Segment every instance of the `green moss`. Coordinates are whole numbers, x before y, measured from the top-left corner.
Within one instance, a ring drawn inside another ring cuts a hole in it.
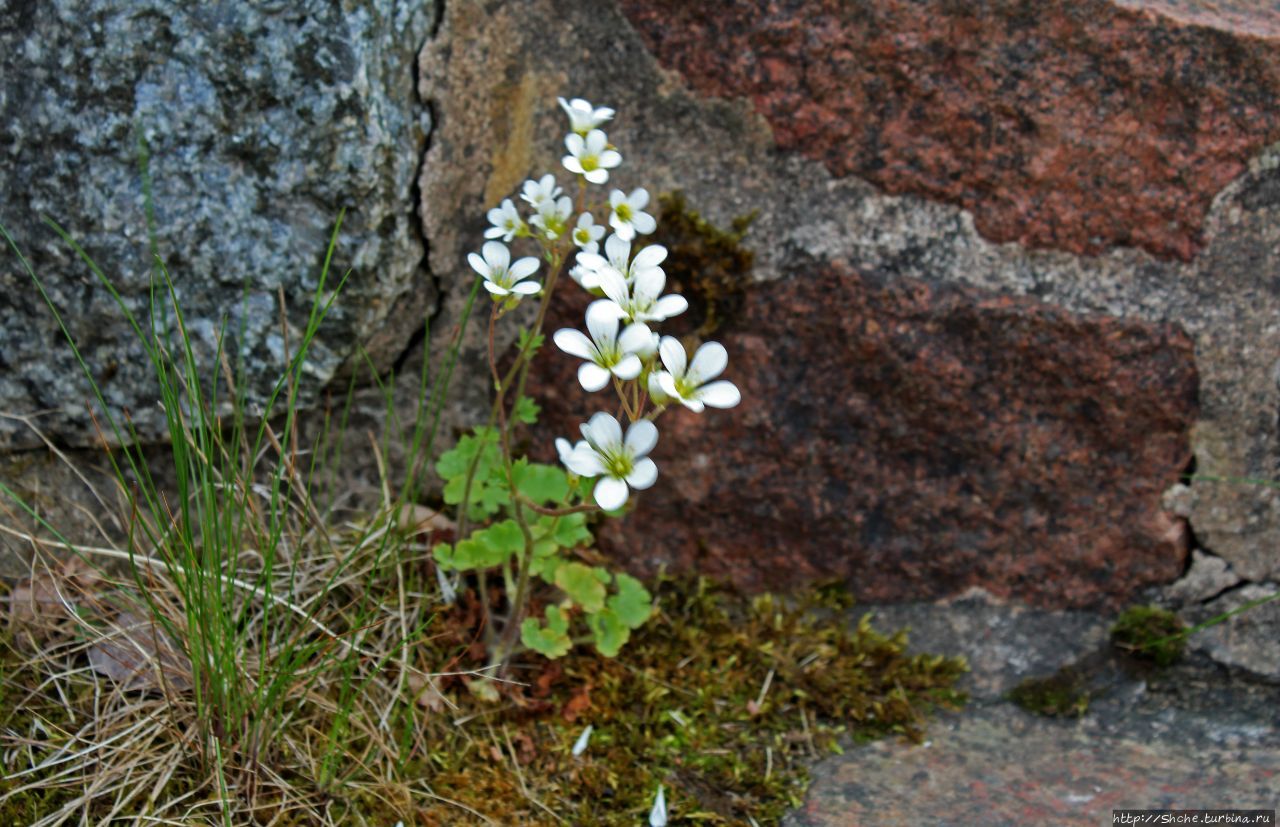
[[[1111,641],[1115,647],[1130,653],[1136,657],[1152,661],[1160,666],[1168,666],[1181,659],[1185,646],[1184,625],[1174,613],[1153,605],[1131,607],[1123,612],[1111,630]]]
[[[1026,710],[1035,714],[1051,717],[1082,717],[1087,710],[1090,700],[1088,677],[1080,670],[1065,666],[1052,676],[1026,679],[1007,694],[1009,700]]]
[[[696,339],[705,339],[736,314],[749,283],[748,276],[754,262],[754,252],[741,244],[758,212],[734,218],[728,231],[717,227],[690,208],[682,191],[675,191],[659,197],[660,219],[653,241],[666,246],[670,254],[663,266],[672,289],[682,293],[690,303],[690,311],[678,321],[686,326],[679,331]]]

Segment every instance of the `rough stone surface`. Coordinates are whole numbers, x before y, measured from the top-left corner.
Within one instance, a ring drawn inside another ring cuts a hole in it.
[[[798,276],[756,288],[720,337],[734,357],[730,372],[749,402],[733,413],[696,415],[679,408],[660,419],[662,438],[655,454],[664,482],[642,497],[631,519],[647,527],[642,533],[610,520],[602,540],[649,573],[661,567],[706,572],[757,589],[832,577],[843,577],[861,599],[881,601],[950,595],[971,586],[1054,606],[1126,599],[1142,586],[1174,579],[1182,572],[1187,540],[1184,523],[1161,509],[1161,493],[1176,481],[1189,459],[1188,430],[1194,418],[1196,385],[1190,342],[1173,327],[1076,316],[1034,301],[993,296],[962,286],[934,286],[909,278],[886,279],[813,266]],[[586,395],[573,386],[573,360],[560,358],[542,385],[573,391],[548,396],[547,417],[565,432]]]
[[[1156,332],[1176,325],[1191,338],[1199,380],[1199,412],[1189,437],[1197,474],[1181,508],[1201,545],[1228,562],[1244,580],[1262,580],[1280,571],[1280,498],[1274,488],[1209,480],[1270,477],[1280,461],[1276,427],[1280,395],[1274,375],[1280,342],[1280,211],[1280,152],[1268,149],[1247,160],[1263,138],[1255,135],[1232,152],[1239,176],[1212,199],[1197,235],[1200,252],[1189,262],[1122,247],[1095,256],[993,243],[975,227],[975,214],[948,203],[886,192],[855,175],[835,176],[826,164],[780,149],[777,131],[750,100],[703,96],[682,75],[664,70],[628,19],[607,3],[586,8],[563,0],[509,0],[486,5],[448,4],[439,35],[423,53],[422,92],[437,120],[420,187],[432,270],[441,280],[466,279],[465,255],[481,243],[485,210],[510,194],[526,176],[560,170],[564,121],[553,96],[576,94],[619,109],[608,133],[625,157],[609,184],[659,193],[682,188],[692,206],[723,227],[736,215],[760,210],[745,243],[756,253],[748,281],[762,310],[768,296],[798,293],[811,274],[849,273],[849,278],[873,278],[890,292],[918,284],[932,295],[949,295],[946,285],[970,287],[974,303],[1021,296],[1058,307],[1064,329]],[[702,428],[698,453],[714,458],[734,452],[729,436],[797,401],[776,397],[767,382],[786,373],[787,363],[768,365],[763,343],[730,322],[730,377],[751,390],[741,408],[694,426],[663,419],[660,486],[697,486],[678,469],[670,429]],[[734,532],[737,521],[755,525],[753,543],[739,549],[746,569],[760,548],[782,548],[808,529],[792,520],[770,519],[745,485],[721,485],[717,522],[697,528],[707,536]],[[860,510],[875,494],[854,489],[868,480],[860,469],[832,465],[825,502],[766,506],[777,514],[809,515],[827,507],[865,525],[873,512]],[[1148,32],[1167,29],[1170,37],[1241,43],[1241,58],[1270,46],[1232,32],[1183,31],[1150,10],[1137,15],[1113,10],[1090,25],[1119,21]],[[1161,518],[1152,476],[1127,506],[1145,523],[1114,526],[1115,532],[1155,538],[1162,518],[1176,525],[1176,513]],[[1130,182],[1129,196],[1167,199],[1172,186],[1180,203],[1207,202],[1201,176],[1187,175],[1182,188],[1154,173],[1150,181]],[[970,546],[948,549],[957,591],[993,569]],[[828,536],[816,564],[796,558],[791,569],[817,571],[854,548],[848,534]],[[1065,106],[1093,87],[1086,76],[1044,87],[1045,107]],[[861,436],[816,424],[800,445],[770,449],[803,453],[808,445],[842,445]],[[1165,60],[1148,52],[1125,52],[1130,41],[1094,33],[1114,53],[1114,66]],[[1214,65],[1189,60],[1171,81],[1211,90]],[[783,480],[806,469],[760,463],[758,468],[724,470],[731,477]],[[1098,552],[1081,535],[1074,547],[1065,536],[1055,538],[1068,566]],[[539,389],[536,393],[572,395],[581,422],[594,410],[594,401],[571,387]],[[1103,390],[1159,407],[1156,387],[1140,385]],[[1165,129],[1156,114],[1140,108],[1134,142]],[[884,584],[862,577],[867,593],[909,582],[911,572],[892,571]],[[1172,554],[1142,579],[1174,577],[1178,554]],[[449,298],[437,329],[446,330],[457,318],[461,300]],[[619,542],[617,554],[638,559],[653,550]],[[471,370],[479,370],[479,330],[473,328]],[[795,501],[816,496],[804,484],[787,488]],[[776,29],[801,26],[779,8]],[[1098,491],[1056,491],[1064,501]],[[887,467],[906,461],[900,456],[876,456]],[[1053,486],[1052,463],[1037,483]],[[661,519],[675,522],[677,511],[654,512]],[[931,542],[908,535],[885,542]],[[1024,83],[1006,64],[1009,85]],[[1115,197],[1094,194],[1109,209]],[[549,349],[546,359],[566,358]]]
[[[1196,657],[1168,669],[1147,668],[1106,649],[1106,633],[1114,617],[1084,612],[1047,612],[970,597],[960,601],[870,607],[878,629],[909,625],[911,650],[965,655],[973,672],[961,681],[972,702],[958,713],[943,713],[930,722],[923,745],[883,740],[822,761],[803,806],[782,822],[787,827],[852,827],[856,825],[993,825],[1056,824],[1086,827],[1110,822],[1112,808],[1273,808],[1280,771],[1280,732],[1274,727],[1280,688],[1232,676]],[[1082,669],[1091,695],[1081,718],[1051,719],[1033,716],[1005,700],[1006,693],[1024,678],[1051,676],[1062,666]]]
[[[1223,623],[1212,626],[1193,635],[1189,643],[1192,648],[1228,666],[1240,669],[1280,684],[1280,597],[1280,585],[1271,583],[1245,585],[1230,591],[1193,609],[1183,611],[1182,615],[1189,624],[1197,624],[1232,611],[1240,612]]]
[[[384,369],[401,354],[435,296],[420,267],[424,251],[411,193],[429,125],[425,108],[414,98],[415,59],[434,19],[430,4],[405,0],[308,0],[302,3],[205,3],[0,0],[0,216],[48,288],[114,412],[127,410],[145,439],[158,436],[160,419],[145,357],[117,306],[75,255],[39,219],[47,213],[76,237],[110,277],[132,311],[145,317],[150,266],[134,125],[141,126],[149,141],[159,249],[174,279],[197,348],[209,358],[223,318],[245,356],[249,402],[261,403],[282,371],[286,356],[281,316],[288,317],[292,347],[306,322],[331,230],[343,207],[348,209],[332,278],[351,268],[351,280],[314,346],[301,402],[308,405],[361,344]],[[95,432],[85,412],[89,389],[55,323],[15,257],[6,248],[0,261],[0,411],[39,415],[40,428],[64,443],[88,442]],[[29,428],[0,417],[0,449],[35,445]]]
[[[921,194],[970,208],[980,231],[991,239],[1091,253],[1122,243],[1189,259],[1201,246],[1205,216],[1214,195],[1243,171],[1250,156],[1280,136],[1280,40],[1273,10],[1239,11],[1232,17],[1248,26],[1224,31],[1202,12],[1217,3],[1112,2],[1105,0],[981,3],[811,0],[783,5],[745,0],[710,5],[666,0],[622,0],[621,5],[652,51],[702,94],[746,99],[769,120],[779,146],[822,162],[834,176],[860,175],[889,192]],[[1184,26],[1173,5],[1208,25]]]

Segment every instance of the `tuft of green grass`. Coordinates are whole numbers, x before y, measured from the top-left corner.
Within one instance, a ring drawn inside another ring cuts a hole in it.
[[[1162,667],[1171,665],[1181,659],[1185,649],[1186,627],[1174,612],[1152,605],[1130,607],[1123,612],[1111,629],[1111,641],[1114,646],[1139,658],[1149,660]]]

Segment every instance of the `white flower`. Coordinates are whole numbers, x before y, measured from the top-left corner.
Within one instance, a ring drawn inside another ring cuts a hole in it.
[[[579,757],[584,754],[588,746],[591,734],[593,730],[593,726],[589,724],[585,728],[576,741],[572,749],[572,756]]]
[[[493,226],[485,230],[485,238],[492,239],[502,238],[504,242],[509,242],[525,228],[525,224],[515,207],[511,199],[505,199],[500,206],[489,210],[487,216],[488,220]]]
[[[530,179],[524,183],[520,197],[537,211],[545,202],[553,201],[561,195],[562,190],[557,184],[552,174],[548,173],[537,181]]]
[[[567,196],[563,196],[557,200],[549,199],[540,203],[537,208],[537,214],[530,219],[530,223],[537,227],[546,238],[554,240],[560,237],[567,229],[567,223],[572,210],[572,200]]]
[[[572,172],[583,175],[589,183],[602,184],[608,181],[608,170],[621,164],[621,156],[617,151],[607,148],[607,139],[605,133],[598,129],[592,129],[585,137],[574,132],[566,136],[565,144],[570,154],[563,157],[562,162],[566,169]]]
[[[665,285],[665,275],[661,268],[655,266],[640,269],[633,285],[629,286],[623,274],[612,267],[606,267],[596,271],[595,276],[606,296],[618,306],[625,319],[632,322],[659,322],[684,312],[688,307],[688,302],[683,296],[675,294],[661,295]],[[653,248],[647,248],[636,257],[638,259]]]
[[[572,131],[585,136],[590,130],[594,129],[613,117],[615,113],[613,109],[605,107],[593,108],[591,104],[584,99],[578,98],[568,101],[562,97],[558,98],[559,104],[569,117]]]
[[[730,408],[739,404],[741,396],[737,387],[727,380],[710,381],[721,374],[727,365],[727,352],[720,343],[707,342],[700,346],[695,354],[691,364],[686,364],[686,353],[682,344],[674,337],[666,336],[660,341],[659,354],[666,371],[658,372],[650,376],[649,389],[657,402],[677,401],[695,412],[700,412],[707,406],[718,408]]]
[[[659,785],[652,809],[649,815],[649,823],[650,827],[666,827],[668,820],[664,793],[662,785]]]
[[[569,354],[587,360],[579,367],[578,378],[583,388],[591,393],[607,386],[611,374],[623,380],[635,379],[640,373],[643,366],[637,351],[643,351],[651,345],[652,332],[644,324],[631,324],[619,334],[619,309],[612,301],[602,300],[591,303],[587,310],[586,323],[591,338],[577,330],[568,328],[557,330],[552,339],[560,349]]]
[[[473,269],[485,279],[483,287],[495,296],[504,296],[512,294],[531,295],[538,293],[542,287],[537,283],[523,280],[534,273],[539,268],[539,260],[533,257],[524,257],[510,265],[510,252],[505,245],[497,241],[488,241],[482,247],[483,258],[475,253],[468,254],[468,260]]]
[[[656,221],[653,216],[642,211],[649,201],[649,193],[643,188],[637,188],[629,196],[620,190],[613,190],[609,200],[612,211],[609,222],[618,236],[624,240],[629,241],[635,237],[636,233],[647,234],[652,233],[656,228]]]
[[[597,252],[599,239],[603,236],[605,228],[601,225],[595,225],[593,216],[587,211],[579,215],[576,227],[572,235],[573,243],[582,250],[592,253]]]
[[[652,278],[655,274],[665,279],[665,274],[659,265],[667,258],[668,250],[661,245],[650,245],[642,248],[632,260],[630,256],[631,243],[615,234],[606,239],[604,256],[589,252],[580,252],[577,257],[578,265],[583,268],[585,278],[577,280],[585,287],[590,289],[599,287],[599,280],[593,274],[605,268],[613,268],[622,274],[629,285],[634,283],[644,273],[646,278]]]
[[[600,477],[593,491],[594,500],[601,508],[611,511],[623,507],[629,496],[629,489],[643,490],[652,486],[656,480],[658,472],[656,464],[647,456],[656,444],[658,436],[657,427],[645,418],[631,424],[624,437],[620,424],[609,413],[599,412],[580,428],[586,444],[579,443],[564,463],[573,472],[584,477]]]

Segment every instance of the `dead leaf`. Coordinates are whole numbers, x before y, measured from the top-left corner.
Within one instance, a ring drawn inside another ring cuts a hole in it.
[[[93,670],[120,684],[126,690],[144,691],[168,689],[182,691],[190,689],[190,661],[169,639],[153,620],[141,618],[129,612],[121,612],[109,633],[88,650],[89,663]]]
[[[456,530],[456,523],[442,513],[423,505],[415,504],[409,504],[402,506],[397,516],[397,523],[400,529],[410,534],[427,533],[437,534],[446,533],[453,534]]]

